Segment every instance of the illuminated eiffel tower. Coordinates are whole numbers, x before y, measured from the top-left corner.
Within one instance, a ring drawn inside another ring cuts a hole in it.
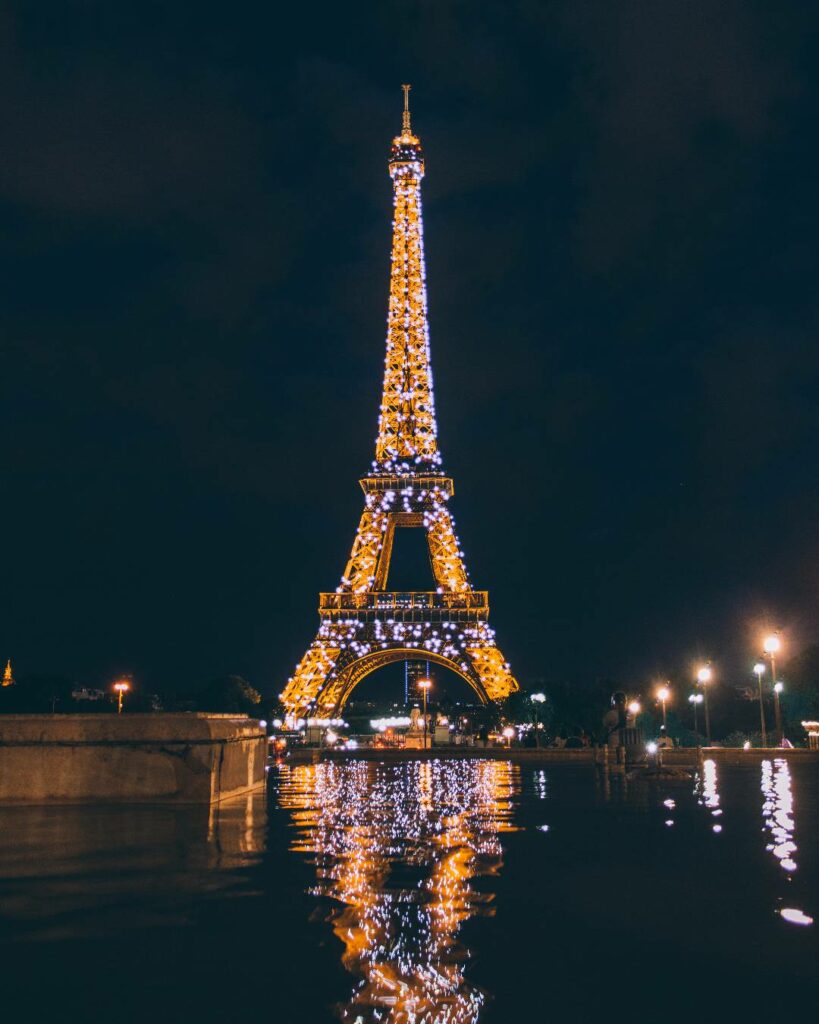
[[[422,658],[459,673],[484,702],[503,698],[519,688],[488,624],[488,592],[472,589],[448,504],[454,490],[452,479],[444,474],[438,446],[430,362],[420,186],[425,171],[421,140],[412,133],[408,100],[409,86],[404,86],[403,132],[393,140],[389,165],[394,191],[394,209],[390,291],[385,368],[375,459],[368,475],[360,481],[366,500],[348,563],[336,592],[320,593],[318,633],[280,697],[290,712],[333,716],[339,712],[358,683],[371,672],[391,662]],[[398,592],[385,590],[396,529],[411,527],[425,529],[435,589],[430,591]]]

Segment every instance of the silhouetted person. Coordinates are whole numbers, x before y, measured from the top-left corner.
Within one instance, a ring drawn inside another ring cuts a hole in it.
[[[665,726],[660,726],[660,735],[657,741],[657,744],[659,748],[669,749],[674,747],[674,741],[667,733]]]

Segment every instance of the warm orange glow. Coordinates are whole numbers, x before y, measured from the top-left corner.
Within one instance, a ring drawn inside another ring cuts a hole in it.
[[[707,665],[700,667],[697,673],[697,679],[700,684],[707,684],[713,679],[713,673],[711,667]]]
[[[418,687],[424,690],[429,690],[432,686],[432,681],[429,679],[420,679],[416,682]]]
[[[128,681],[124,679],[116,681],[113,685],[113,689],[117,694],[117,713],[121,715],[123,708],[124,694],[130,689],[130,685]]]
[[[664,703],[668,701],[671,693],[669,688],[666,686],[661,686],[657,691],[656,697],[659,701]]]
[[[781,647],[781,642],[777,633],[766,636],[763,642],[763,650],[769,655],[778,653]]]

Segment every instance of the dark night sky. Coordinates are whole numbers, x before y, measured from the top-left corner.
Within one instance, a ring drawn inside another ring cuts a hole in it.
[[[379,2],[281,14],[276,5],[6,4],[0,17],[2,332],[2,596],[0,656],[13,658],[18,672],[61,670],[93,683],[127,670],[151,686],[192,684],[231,670],[276,693],[316,629],[317,592],[337,585],[362,504],[357,479],[371,460],[383,358],[390,232],[389,142],[400,126],[401,81],[413,82],[414,123],[426,150],[425,222],[436,396],[444,461],[456,480],[455,514],[474,584],[489,589],[500,642],[519,676],[648,678],[709,655],[728,673],[742,671],[757,624],[784,626],[792,647],[819,639],[818,320],[816,277],[819,8],[806,3],[563,3]]]

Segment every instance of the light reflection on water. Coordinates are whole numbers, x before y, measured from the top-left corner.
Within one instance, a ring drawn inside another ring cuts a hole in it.
[[[787,877],[796,872],[798,866],[795,856],[798,848],[794,838],[796,829],[795,809],[790,766],[786,758],[777,758],[772,761],[766,759],[761,762],[761,779],[763,831],[768,840],[764,849],[772,854]],[[698,802],[710,810],[711,815],[718,818],[723,812],[720,802],[717,765],[712,759],[706,759],[698,776],[695,791],[698,795]],[[777,911],[787,923],[806,926],[814,924],[814,919],[799,908],[778,906]],[[713,832],[722,832],[722,824],[712,824]]]
[[[720,804],[720,796],[718,788],[718,776],[716,762],[711,759],[706,759],[703,763],[701,772],[698,776],[697,786],[695,790],[699,792],[699,802],[709,810],[712,817],[719,818],[723,813]],[[719,834],[722,830],[722,825],[717,822],[712,824],[712,831]]]
[[[343,945],[343,964],[358,980],[348,1001],[338,1009],[341,1020],[357,1024],[368,1022],[459,1024],[477,1022],[487,996],[465,978],[463,963],[469,954],[458,938],[462,923],[473,915],[492,915],[491,893],[476,891],[470,880],[498,872],[504,861],[500,833],[512,830],[513,800],[520,790],[520,768],[504,761],[435,761],[388,767],[365,762],[343,765],[328,763],[280,769],[280,806],[289,809],[298,832],[291,849],[313,857],[318,881],[313,892],[341,904],[331,915],[333,930]]]
[[[773,840],[766,847],[777,859],[782,869],[788,872],[796,871],[797,863],[792,857],[798,848],[793,840],[795,827],[789,765],[785,759],[778,759],[773,762],[766,760],[761,763],[761,787],[764,799],[762,811],[765,828]]]
[[[765,849],[774,855],[783,871],[790,874],[796,871],[798,866],[794,856],[798,848],[794,838],[796,829],[794,800],[792,791],[790,767],[786,758],[777,758],[772,761],[764,760],[761,766],[761,788],[763,796],[762,812],[765,830],[771,839]],[[791,924],[812,925],[814,919],[798,908],[785,907],[780,910],[781,917]]]
[[[548,785],[547,776],[545,770],[541,769],[535,771],[534,776],[534,785],[536,797],[541,800],[546,800],[548,797]]]
[[[693,787],[690,778],[647,780],[590,768],[522,766],[487,761],[321,764],[272,770],[270,792],[211,808],[135,807],[0,807],[0,949],[6,1005],[12,988],[20,1001],[51,981],[48,1019],[145,1023],[163,1006],[174,1019],[222,1022],[236,1015],[236,992],[252,992],[280,1024],[320,1024],[334,1013],[348,1024],[464,1024],[540,1020],[544,1015],[607,1020],[623,981],[640,969],[644,1014],[689,1021],[702,1016],[701,994],[681,982],[708,967],[722,982],[722,1017],[752,1020],[795,1014],[794,992],[814,992],[819,933],[811,924],[819,902],[819,776],[814,765],[772,757],[766,766],[704,765]],[[106,1003],[105,1013],[89,1017],[85,1001],[91,989]],[[669,992],[681,1013],[668,1016]]]

